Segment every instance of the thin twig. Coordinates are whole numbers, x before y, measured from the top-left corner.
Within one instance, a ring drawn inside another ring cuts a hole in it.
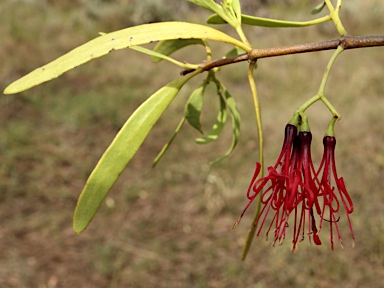
[[[273,48],[253,49],[249,52],[228,58],[219,59],[199,64],[199,67],[206,71],[218,67],[244,61],[257,61],[258,59],[272,57],[287,55],[304,53],[322,51],[335,49],[339,46],[343,46],[344,50],[362,48],[381,46],[384,46],[384,35],[370,36],[356,36],[346,35],[338,39],[330,40],[319,42],[301,44],[289,46]],[[184,75],[188,74],[194,71],[193,69],[186,69],[179,74]]]

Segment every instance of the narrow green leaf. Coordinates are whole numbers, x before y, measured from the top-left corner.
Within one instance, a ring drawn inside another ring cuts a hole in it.
[[[186,105],[185,112],[185,117],[189,124],[203,134],[203,132],[201,129],[200,116],[203,105],[204,93],[206,86],[205,82],[203,84],[193,91]]]
[[[166,152],[181,129],[186,119],[189,124],[200,132],[203,133],[201,129],[200,116],[203,102],[204,93],[207,81],[203,81],[205,82],[192,92],[187,102],[185,109],[185,114],[179,123],[169,141],[164,145],[162,149],[156,157],[153,163],[152,167],[155,167],[162,157]]]
[[[182,86],[190,79],[202,71],[197,71],[185,77],[173,81],[157,91],[140,106],[130,117],[118,133],[113,141],[107,149],[92,172],[78,200],[74,215],[73,228],[76,233],[81,233],[90,223],[100,206],[103,200],[129,162],[135,154],[154,125],[178,93]]]
[[[200,39],[184,39],[180,40],[176,39],[178,40],[168,40],[160,41],[155,47],[153,51],[154,51],[163,55],[169,56],[170,55],[176,51],[190,45],[199,45],[199,44],[204,46],[204,42]],[[161,61],[164,58],[157,56],[159,57],[153,56],[152,61],[156,63]]]
[[[150,49],[145,48],[140,46],[131,46],[130,49],[149,55],[158,59],[162,58],[160,59],[166,60],[178,66],[186,69],[190,68],[191,69],[197,69],[198,67],[198,65],[188,64],[183,63],[176,60],[172,58],[156,52]]]
[[[195,139],[196,143],[201,144],[206,144],[214,140],[216,140],[223,129],[224,126],[227,118],[226,103],[222,96],[219,92],[218,97],[219,95],[220,107],[219,112],[216,121],[213,126],[212,130],[205,136],[200,138]]]
[[[222,156],[218,158],[211,162],[210,163],[210,164],[214,164],[220,162],[231,154],[236,146],[237,145],[240,134],[240,114],[237,107],[236,103],[234,99],[222,84],[221,86],[224,91],[225,99],[231,115],[233,131],[232,143],[228,151]]]
[[[188,0],[188,1],[196,4],[217,14],[219,16],[218,17],[222,18],[225,23],[229,23],[231,26],[235,27],[236,25],[236,19],[233,18],[234,15],[231,15],[231,13],[227,13],[230,11],[227,9],[223,9],[223,7],[212,0]],[[225,5],[229,3],[223,3],[229,1],[225,1],[221,4]]]
[[[168,149],[177,135],[181,129],[186,119],[183,117],[176,128],[173,134],[169,140],[163,147],[162,149],[156,157],[153,162],[152,167],[155,167],[165,153]]]
[[[269,27],[275,28],[280,27],[300,27],[309,26],[331,20],[329,16],[322,17],[314,20],[301,22],[287,21],[278,20],[258,17],[246,15],[242,14],[242,23],[244,24],[256,26]],[[221,17],[216,14],[212,14],[207,20],[207,24],[224,24],[226,23]]]
[[[311,14],[314,14],[312,15],[320,13],[326,5],[325,1],[315,7],[311,12]]]
[[[67,71],[75,68],[91,60],[105,55],[114,50],[124,49],[125,48],[163,40],[180,39],[198,39],[211,40],[228,43],[242,48],[246,50],[251,49],[247,45],[236,39],[231,37],[224,33],[210,27],[202,25],[183,22],[163,22],[159,23],[146,24],[128,28],[103,35],[100,36],[80,46],[42,67],[38,68],[25,76],[17,80],[8,86],[4,91],[5,94],[13,94],[18,93],[45,82],[58,77]]]

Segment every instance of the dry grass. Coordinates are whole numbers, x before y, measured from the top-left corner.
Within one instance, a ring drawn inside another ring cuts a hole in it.
[[[235,231],[229,230],[245,204],[245,191],[252,173],[257,153],[256,128],[244,63],[224,68],[220,74],[227,87],[236,98],[242,115],[242,138],[236,151],[229,159],[212,168],[207,163],[226,150],[230,142],[230,133],[208,146],[199,146],[192,141],[198,134],[190,128],[183,129],[170,151],[154,170],[150,163],[180,120],[188,88],[184,91],[157,125],[116,185],[89,228],[78,237],[71,229],[72,214],[78,196],[91,170],[120,127],[132,112],[148,95],[178,75],[179,70],[168,64],[153,65],[147,57],[128,51],[114,53],[79,68],[56,80],[18,95],[0,97],[0,220],[0,287],[289,287],[380,287],[384,272],[383,199],[380,194],[383,188],[384,154],[382,122],[384,105],[380,97],[384,90],[383,74],[384,54],[381,48],[345,52],[338,59],[327,88],[328,95],[344,118],[336,126],[338,167],[356,204],[352,217],[356,238],[356,247],[351,249],[346,224],[343,229],[345,249],[331,251],[328,243],[318,247],[301,244],[297,253],[291,253],[290,240],[275,249],[262,238],[256,239],[247,261],[241,262],[240,256],[251,215],[247,216]],[[132,8],[120,1],[88,1],[63,1],[66,5],[45,1],[3,1],[1,5],[0,32],[3,36],[0,48],[0,90],[15,79],[95,36],[99,32],[122,28],[134,21],[124,12]],[[260,61],[256,74],[263,110],[267,162],[271,163],[280,148],[284,126],[295,109],[316,92],[331,51],[316,54],[291,56]],[[247,30],[256,46],[263,47],[327,39],[337,37],[331,24],[299,30],[251,28]],[[345,1],[343,16],[349,33],[356,35],[382,33],[384,26],[381,18],[384,7],[380,1],[351,1]],[[325,108],[318,104],[308,112],[314,136],[314,153],[317,160],[321,154],[321,139],[329,117]],[[308,19],[303,5],[279,7],[275,6],[263,11],[275,17]],[[187,17],[203,23],[196,9],[186,16],[187,10],[181,6],[176,15],[168,14],[172,7],[167,6],[161,19],[183,19]],[[206,115],[205,130],[209,128],[211,118]],[[216,103],[208,100],[207,107],[214,108]],[[192,50],[178,56],[187,58]]]

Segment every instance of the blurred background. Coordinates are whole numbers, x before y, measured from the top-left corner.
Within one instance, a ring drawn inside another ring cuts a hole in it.
[[[226,152],[231,142],[231,128],[229,122],[221,138],[208,145],[195,144],[194,139],[201,135],[186,125],[168,152],[155,169],[151,168],[152,161],[174,130],[183,114],[185,102],[190,92],[204,79],[204,74],[187,84],[157,124],[109,195],[88,229],[79,236],[72,231],[72,215],[79,195],[89,174],[119,129],[137,107],[156,90],[178,76],[181,69],[168,63],[153,64],[149,57],[128,49],[116,51],[67,73],[57,79],[17,95],[1,95],[0,100],[0,287],[274,287],[383,287],[384,267],[384,194],[384,133],[383,129],[384,47],[346,51],[337,60],[327,85],[327,95],[343,117],[336,125],[338,172],[344,178],[355,205],[352,221],[356,239],[356,247],[352,248],[345,215],[341,215],[340,223],[345,248],[330,249],[327,228],[322,231],[323,246],[309,246],[306,239],[293,254],[289,237],[281,246],[273,247],[263,236],[256,238],[246,261],[241,261],[241,252],[251,221],[253,211],[249,211],[237,228],[231,232],[232,226],[247,203],[245,195],[258,155],[256,124],[251,96],[246,76],[248,64],[242,63],[223,68],[218,75],[237,101],[242,118],[240,143],[231,157],[212,167],[207,163]],[[99,32],[108,32],[143,23],[174,20],[195,22],[203,24],[209,13],[185,1],[135,0],[78,0],[64,1],[2,0],[0,4],[0,90],[23,75],[97,36]],[[282,145],[284,127],[296,108],[317,92],[323,73],[332,51],[260,60],[255,72],[262,108],[267,166],[274,163]],[[299,29],[275,29],[246,27],[245,31],[255,48],[270,47],[333,39],[339,37],[332,23],[326,23],[318,26]],[[347,31],[353,35],[384,34],[384,5],[381,0],[344,1],[341,16]],[[288,20],[307,20],[315,18],[310,12],[320,1],[249,1],[242,1],[244,13]],[[320,102],[307,110],[313,134],[313,159],[318,164],[322,153],[322,138],[331,115]],[[213,89],[208,89],[202,119],[204,132],[208,132],[216,117],[217,103]],[[202,47],[191,47],[174,54],[179,60],[198,63],[205,59]],[[212,42],[213,58],[220,58],[232,47]],[[225,25],[215,27],[236,35]]]

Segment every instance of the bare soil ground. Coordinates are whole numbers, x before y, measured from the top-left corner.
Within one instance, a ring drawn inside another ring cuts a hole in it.
[[[0,269],[0,287],[20,288],[99,287],[351,287],[380,287],[384,272],[383,202],[384,142],[383,124],[384,58],[383,47],[346,52],[340,56],[330,78],[327,90],[328,96],[344,117],[336,127],[338,168],[356,205],[352,218],[356,239],[356,247],[352,249],[345,217],[340,219],[345,247],[331,251],[327,238],[328,231],[322,231],[323,245],[319,247],[302,242],[293,254],[289,238],[281,247],[272,247],[262,236],[256,240],[246,261],[240,261],[240,255],[253,213],[248,213],[236,230],[230,230],[246,203],[245,193],[257,158],[256,126],[244,63],[222,69],[220,76],[236,99],[242,116],[242,136],[235,153],[228,159],[211,168],[208,163],[226,151],[231,142],[230,127],[226,127],[223,137],[208,146],[196,145],[193,140],[200,135],[188,126],[183,130],[156,169],[151,168],[151,162],[173,131],[183,114],[185,99],[202,78],[188,85],[162,118],[111,192],[88,229],[79,236],[72,231],[72,215],[79,194],[90,172],[123,123],[140,103],[160,87],[178,76],[179,69],[165,63],[154,65],[148,58],[133,51],[116,52],[87,64],[55,80],[20,94],[0,97]],[[180,20],[203,21],[207,14],[179,6],[176,14],[168,1],[140,1],[145,4],[130,5],[122,1],[6,1],[0,3],[0,63],[0,91],[17,78],[96,36],[99,31],[106,32],[139,23],[141,19]],[[267,164],[272,164],[281,146],[284,127],[295,109],[316,92],[331,52],[261,60],[255,73],[262,104]],[[254,28],[245,30],[256,47],[265,47],[338,38],[330,23],[321,26],[294,30]],[[382,18],[384,7],[380,1],[345,1],[343,19],[349,32],[354,35],[381,34],[384,29]],[[319,103],[308,111],[314,136],[313,152],[316,162],[322,156],[321,140],[330,115]],[[280,6],[272,5],[260,11],[270,16],[304,20],[310,17],[306,5],[286,5]],[[202,57],[194,48],[178,55],[183,60]],[[209,129],[216,116],[214,112],[203,120],[205,132]],[[208,97],[205,112],[218,107]],[[213,57],[220,57],[229,47],[218,48]]]

